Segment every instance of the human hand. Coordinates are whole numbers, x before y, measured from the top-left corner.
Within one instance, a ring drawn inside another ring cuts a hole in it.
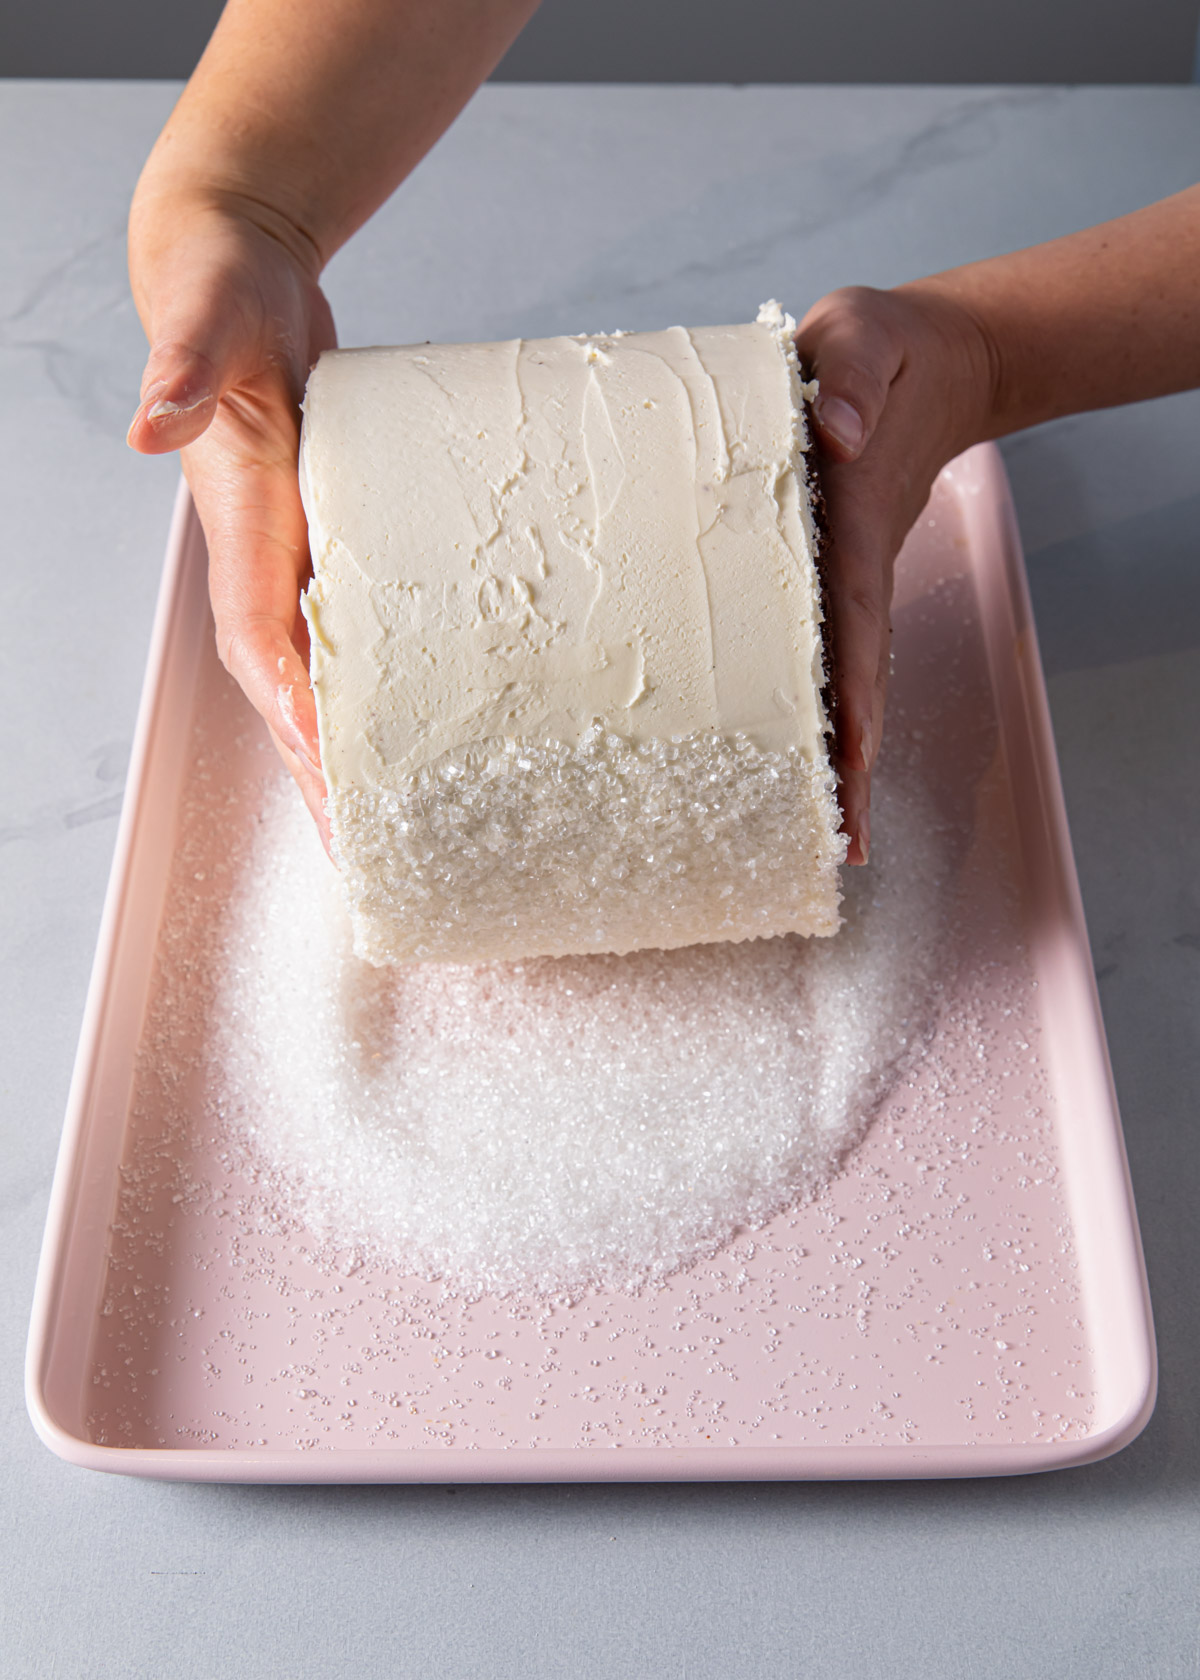
[[[848,863],[866,863],[870,844],[869,812],[871,771],[880,746],[890,659],[890,608],[895,557],[925,504],[938,471],[964,448],[988,435],[995,388],[995,357],[984,327],[969,309],[928,281],[888,292],[853,287],[831,293],[814,305],[800,324],[795,340],[805,376],[820,382],[813,410],[829,537],[821,562],[828,607],[828,673],[834,700],[832,759],[839,778],[844,832],[849,836]]]
[[[321,350],[337,342],[330,309],[317,283],[319,260],[300,233],[260,204],[161,189],[136,199],[130,226],[130,266],[135,298],[151,346],[128,442],[140,452],[155,454],[178,450],[208,542],[210,594],[220,657],[264,719],[328,846],[315,705],[309,684],[307,631],[298,601],[309,567],[306,522],[298,487],[299,406],[309,368]]]

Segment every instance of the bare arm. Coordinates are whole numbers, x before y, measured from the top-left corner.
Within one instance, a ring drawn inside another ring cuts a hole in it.
[[[947,298],[972,314],[990,344],[994,378],[984,436],[996,437],[1070,413],[1156,397],[1200,385],[1200,185],[1120,219],[1035,247],[937,275],[904,290]]]
[[[305,523],[296,484],[299,403],[310,364],[335,338],[333,321],[317,281],[324,264],[409,172],[469,100],[537,5],[528,0],[229,0],[208,48],[150,156],[136,191],[130,219],[130,278],[151,347],[129,442],[147,454],[183,448],[183,464],[208,538],[211,595],[221,656],[263,716],[323,830],[323,792],[299,598],[308,563]]]
[[[160,217],[185,193],[253,214],[306,262],[321,267],[388,196],[454,120],[536,8],[537,0],[320,0],[229,0],[206,51],[151,154],[136,192],[130,236],[136,254],[158,247]]]
[[[851,861],[864,861],[869,845],[869,781],[881,738],[889,653],[888,619],[894,558],[943,464],[971,444],[1074,412],[1146,399],[1200,385],[1200,191],[1198,186],[1126,217],[1043,245],[938,274],[883,293],[857,287],[829,294],[810,310],[797,333],[801,356],[822,386],[816,410],[832,539],[828,568],[833,676],[838,699],[835,747]]]

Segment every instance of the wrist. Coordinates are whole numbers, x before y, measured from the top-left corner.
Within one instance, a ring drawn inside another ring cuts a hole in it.
[[[219,167],[163,165],[152,155],[139,179],[130,208],[129,237],[131,267],[137,267],[206,227],[242,227],[267,237],[287,255],[309,280],[316,282],[328,257],[315,233],[281,200],[282,195],[244,175],[238,180]]]
[[[975,444],[998,437],[1011,428],[1005,424],[1006,395],[1005,362],[1002,343],[988,314],[937,275],[896,287],[894,293],[920,313],[927,342],[927,351],[938,363],[942,419],[946,432],[944,444],[945,459],[950,459]]]

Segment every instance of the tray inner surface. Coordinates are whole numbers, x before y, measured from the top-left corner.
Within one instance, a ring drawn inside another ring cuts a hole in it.
[[[946,916],[936,1031],[824,1194],[643,1295],[594,1294],[570,1306],[529,1299],[455,1301],[437,1285],[329,1255],[275,1218],[257,1190],[229,1167],[196,1083],[163,1081],[163,1021],[181,1048],[202,1033],[214,984],[203,949],[159,946],[127,1125],[103,1283],[84,1384],[85,1438],[108,1447],[311,1453],[440,1448],[451,1480],[460,1452],[489,1448],[670,1448],[977,1447],[1082,1441],[1111,1420],[1096,1361],[1064,1185],[1061,1089],[1041,1051],[1055,1023],[1030,922],[1016,791],[1003,745],[984,629],[986,603],[965,520],[964,489],[944,479],[901,561],[895,613],[895,676],[885,752],[901,750],[925,784],[947,841]],[[264,781],[278,773],[255,720],[207,648],[198,663],[167,903],[228,892],[228,836],[255,819]]]

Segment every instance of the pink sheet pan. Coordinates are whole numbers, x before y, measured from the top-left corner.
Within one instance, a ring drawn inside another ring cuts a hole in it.
[[[1144,1268],[1013,510],[998,450],[982,445],[945,470],[898,564],[890,735],[925,778],[950,843],[941,996],[934,1030],[835,1179],[818,1197],[641,1294],[593,1293],[570,1305],[516,1297],[465,1301],[424,1280],[330,1255],[298,1229],[264,1217],[205,1115],[204,1092],[183,1082],[167,1102],[146,1079],[148,1009],[164,985],[190,995],[160,937],[166,909],[205,846],[218,866],[233,826],[251,822],[270,756],[258,724],[217,662],[207,604],[204,535],[182,489],[172,526],[128,786],[50,1205],[28,1348],[27,1403],[41,1439],[70,1463],[129,1474],[210,1481],[399,1482],[937,1477],[1014,1474],[1089,1462],[1118,1450],[1142,1429],[1154,1404],[1155,1354]],[[203,1011],[180,1010],[180,1037],[203,1032]]]

